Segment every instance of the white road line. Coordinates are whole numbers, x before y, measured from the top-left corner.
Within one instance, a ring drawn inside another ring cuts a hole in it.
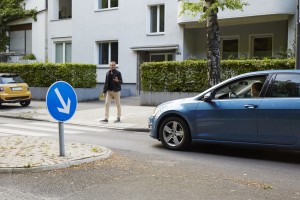
[[[95,127],[96,128],[90,127],[82,127],[74,125],[66,124],[64,124],[65,129],[66,128],[69,128],[73,130],[88,131],[98,132],[102,132],[106,131],[106,130]],[[50,127],[58,127],[58,124],[54,123],[38,122],[34,122],[32,123],[28,123],[34,125],[38,125]]]
[[[15,129],[9,128],[5,128],[1,127],[0,129],[0,133],[8,134],[12,135],[10,134],[21,135],[36,136],[49,136],[49,134],[41,133],[36,133],[32,131],[17,130]]]
[[[42,127],[30,125],[22,124],[23,125],[17,124],[3,124],[0,126],[10,127],[14,128],[27,129],[34,130],[45,131],[53,133],[55,133],[59,131],[58,126],[55,130],[54,126],[53,128]],[[77,131],[72,131],[64,129],[64,133],[69,134],[75,134],[82,133]],[[2,127],[0,130],[1,131]]]

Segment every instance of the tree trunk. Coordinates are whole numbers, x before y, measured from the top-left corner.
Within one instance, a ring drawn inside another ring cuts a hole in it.
[[[218,10],[211,10],[209,15],[207,18],[207,22],[206,26],[207,30],[207,53],[208,71],[208,75],[209,85],[212,86],[218,84],[220,81],[220,37],[219,26],[217,16]],[[210,8],[210,7],[215,0],[205,0],[207,4],[207,7]]]

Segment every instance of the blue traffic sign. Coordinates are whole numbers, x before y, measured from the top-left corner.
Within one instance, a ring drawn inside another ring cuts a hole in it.
[[[73,88],[69,83],[63,81],[59,81],[54,83],[50,86],[50,87],[47,92],[46,99],[46,103],[48,111],[53,118],[61,122],[69,120],[74,114],[76,110],[77,104],[77,96]]]

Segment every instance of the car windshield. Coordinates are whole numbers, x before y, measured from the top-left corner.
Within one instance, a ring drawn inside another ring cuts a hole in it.
[[[23,79],[19,76],[4,76],[0,77],[0,84],[4,84],[15,83],[24,83]]]

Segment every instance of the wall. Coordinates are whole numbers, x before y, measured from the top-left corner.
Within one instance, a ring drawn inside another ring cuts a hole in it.
[[[183,93],[177,92],[148,92],[142,91],[140,97],[140,105],[143,106],[156,106],[162,103],[173,100],[191,97],[193,97],[199,94],[200,93],[187,93],[181,92]]]
[[[119,8],[110,10],[100,11],[95,9],[96,6],[95,1],[90,1],[74,0],[73,3],[72,33],[73,57],[73,62],[88,63],[97,64],[97,60],[98,56],[97,51],[97,42],[102,41],[107,41],[118,40],[119,44],[119,59],[118,68],[122,73],[124,85],[129,84],[135,84],[137,80],[137,52],[131,50],[131,47],[142,46],[147,46],[179,44],[181,53],[182,52],[183,34],[182,28],[177,24],[177,3],[174,3],[174,0],[149,0],[145,1],[135,0],[119,0]],[[165,3],[166,7],[165,28],[165,34],[152,36],[147,35],[147,5],[162,3]],[[104,82],[105,74],[108,69],[108,66],[98,66],[97,71],[97,81],[100,83]],[[180,54],[176,56],[178,60],[182,60],[182,56]]]

